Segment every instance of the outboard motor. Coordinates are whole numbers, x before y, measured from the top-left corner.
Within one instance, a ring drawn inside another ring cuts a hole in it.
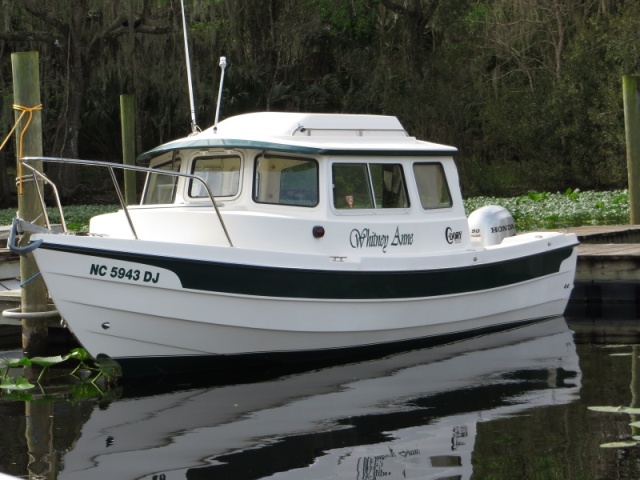
[[[496,245],[500,244],[504,238],[515,236],[516,232],[515,223],[512,216],[508,210],[503,207],[495,205],[490,205],[478,209],[471,213],[468,218],[472,246],[481,247]]]

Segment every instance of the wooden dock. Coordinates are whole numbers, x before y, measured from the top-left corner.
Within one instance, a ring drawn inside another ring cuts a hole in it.
[[[640,281],[640,226],[630,226],[613,226],[579,227],[567,229],[568,232],[576,233],[581,243],[578,249],[578,267],[576,273],[576,281]]]
[[[578,248],[578,257],[575,286],[571,298],[572,303],[598,304],[625,303],[640,304],[640,225],[618,225],[616,226],[588,226],[569,228],[565,231],[576,233],[581,243]]]

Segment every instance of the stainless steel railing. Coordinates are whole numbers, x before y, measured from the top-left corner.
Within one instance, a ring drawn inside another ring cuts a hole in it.
[[[51,225],[47,211],[43,186],[45,184],[50,186],[54,194],[57,209],[59,213],[63,230],[67,232],[62,205],[56,184],[35,166],[31,164],[36,162],[49,163],[60,163],[69,165],[88,166],[104,168],[108,170],[121,206],[134,238],[138,238],[129,210],[115,173],[116,170],[126,170],[150,174],[165,175],[175,177],[184,177],[200,183],[203,187],[215,210],[218,219],[228,242],[232,248],[233,244],[213,194],[208,184],[198,175],[154,168],[121,164],[94,160],[73,159],[54,157],[24,157],[19,162],[32,173],[24,175],[22,181],[34,181],[47,228],[51,231]],[[42,187],[38,181],[42,182]]]

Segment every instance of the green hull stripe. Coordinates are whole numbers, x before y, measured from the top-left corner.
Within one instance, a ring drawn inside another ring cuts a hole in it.
[[[521,258],[490,264],[438,270],[414,271],[333,271],[254,266],[148,255],[139,253],[122,252],[44,243],[38,248],[142,264],[172,271],[178,276],[184,288],[196,290],[265,297],[350,300],[361,299],[405,299],[440,296],[485,290],[512,285],[557,273],[562,262],[571,256],[573,250],[571,246]]]

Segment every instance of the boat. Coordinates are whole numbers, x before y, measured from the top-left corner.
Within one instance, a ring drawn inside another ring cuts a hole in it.
[[[170,389],[167,384],[157,385],[165,391],[143,387],[143,382],[121,388],[121,397],[97,402],[76,428],[77,435],[58,463],[64,465],[57,479],[112,478],[179,479],[190,478],[248,478],[250,468],[252,478],[348,478],[362,480],[376,478],[472,478],[483,447],[495,441],[480,432],[483,424],[514,416],[542,418],[531,411],[566,405],[578,400],[583,378],[572,333],[562,317],[436,347],[414,350],[372,360],[354,362],[252,382]],[[376,466],[377,476],[370,469]]]
[[[574,283],[577,240],[575,234],[549,231],[517,233],[511,214],[502,207],[488,205],[466,217],[455,161],[458,149],[410,137],[397,118],[391,116],[276,112],[259,112],[230,117],[201,132],[162,145],[139,156],[138,165],[43,157],[24,158],[21,163],[44,185],[56,185],[33,166],[41,161],[107,168],[115,180],[119,169],[131,170],[146,177],[140,202],[91,219],[88,235],[62,234],[18,220],[13,224],[13,249],[22,255],[32,251],[53,300],[68,327],[92,356],[106,355],[135,371],[134,364],[162,372],[182,364],[181,360],[208,360],[231,365],[347,355],[467,337],[563,314]],[[16,247],[15,238],[22,232],[32,232],[29,247]]]

